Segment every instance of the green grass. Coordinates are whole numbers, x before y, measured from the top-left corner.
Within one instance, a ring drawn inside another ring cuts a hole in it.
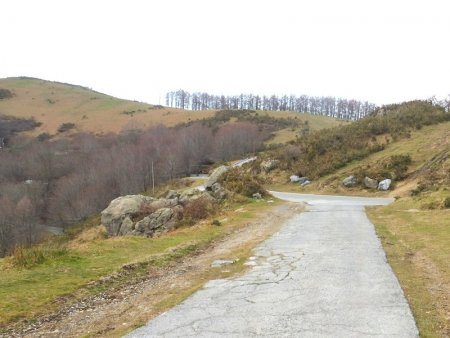
[[[56,305],[55,301],[60,297],[67,296],[75,298],[102,291],[98,288],[87,288],[88,283],[121,270],[122,266],[136,263],[146,269],[152,266],[162,266],[170,263],[196,250],[203,248],[216,239],[227,234],[236,227],[241,226],[247,221],[255,217],[258,212],[270,206],[266,203],[259,203],[251,201],[244,205],[246,212],[241,213],[232,211],[237,206],[231,205],[227,214],[228,221],[224,222],[222,226],[212,226],[210,220],[193,227],[180,229],[158,238],[151,239],[139,237],[118,237],[105,239],[97,235],[98,227],[79,231],[77,236],[67,244],[67,249],[64,254],[51,256],[30,268],[19,268],[14,266],[12,258],[0,259],[0,325],[22,318],[32,318],[39,314],[53,310]],[[95,223],[95,219],[90,221],[91,225]]]
[[[402,198],[390,206],[368,208],[368,215],[376,227],[377,232],[381,239],[390,264],[397,276],[411,307],[419,329],[421,337],[448,337],[450,333],[450,304],[449,300],[450,288],[450,209],[437,209],[431,210],[423,209],[423,205],[433,200],[443,201],[444,196],[450,195],[449,190],[431,193],[420,198]]]

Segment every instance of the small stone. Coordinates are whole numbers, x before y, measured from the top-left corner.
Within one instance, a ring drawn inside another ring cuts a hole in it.
[[[259,193],[254,193],[252,196],[253,198],[258,200],[262,198],[262,195]]]
[[[308,180],[304,181],[302,184],[301,182],[301,186],[305,186],[310,184],[312,182]]]
[[[216,260],[212,262],[211,267],[220,267],[233,264],[237,262],[238,260],[239,259],[229,260],[225,260],[219,259],[221,260]]]
[[[352,175],[347,177],[342,181],[342,184],[346,187],[352,187],[356,185],[358,181],[356,177]]]

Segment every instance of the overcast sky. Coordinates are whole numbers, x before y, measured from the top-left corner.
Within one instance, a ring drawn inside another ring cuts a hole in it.
[[[164,103],[164,94],[169,90],[183,89],[221,94],[253,93],[262,94],[328,95],[368,100],[378,104],[397,102],[416,98],[443,97],[450,93],[450,0],[371,0],[275,0],[271,1],[231,0],[87,0],[10,0],[2,2],[0,16],[0,77],[28,76],[83,85],[111,95],[153,103]]]

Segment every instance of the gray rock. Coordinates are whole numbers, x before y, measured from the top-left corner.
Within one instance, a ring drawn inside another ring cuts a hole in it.
[[[119,232],[119,235],[127,235],[133,232],[134,228],[134,224],[130,217],[128,216],[126,216],[122,222]]]
[[[216,183],[211,186],[212,191],[210,193],[214,198],[218,200],[222,200],[226,198],[230,193],[227,189],[223,188],[221,184],[217,183]]]
[[[307,181],[308,181],[310,180],[306,177],[300,177],[298,181],[298,183],[302,184],[306,182]]]
[[[378,185],[378,181],[376,179],[372,179],[368,177],[365,177],[364,180],[364,185],[368,188],[373,189],[377,189]]]
[[[290,182],[295,183],[299,182],[300,178],[300,177],[296,175],[292,175],[291,177],[290,175]]]
[[[170,190],[167,194],[166,199],[177,199],[180,195],[177,191],[173,190]]]
[[[389,190],[391,185],[392,181],[391,179],[387,179],[380,181],[378,185],[378,190],[385,190],[383,191]]]
[[[346,187],[351,187],[355,186],[358,182],[357,178],[354,176],[353,175],[346,177],[342,182],[342,184]]]
[[[211,190],[212,186],[217,182],[221,175],[223,175],[227,170],[228,172],[228,167],[223,165],[219,167],[215,169],[214,169],[205,185],[205,189],[207,190]]]
[[[148,236],[153,236],[160,233],[166,232],[175,228],[176,222],[178,221],[182,211],[182,207],[178,206],[174,208],[162,208],[157,210],[148,216],[144,217],[141,221],[137,222],[135,226],[135,233]]]
[[[151,202],[147,205],[149,210],[152,211],[157,210],[163,208],[171,208],[177,205],[178,204],[178,200],[176,199],[163,199],[163,198]]]
[[[262,195],[261,194],[257,192],[258,193],[254,193],[252,196],[253,198],[258,199],[262,199]]]
[[[179,198],[179,203],[184,206],[185,205],[191,202],[200,198],[204,199],[207,201],[212,202],[216,202],[215,198],[209,193],[205,191],[201,191],[195,188],[191,188],[181,193],[180,197]]]
[[[156,199],[141,195],[128,195],[119,197],[110,202],[109,206],[101,212],[101,221],[108,231],[109,236],[116,236],[121,234],[121,228],[124,221],[126,217],[131,217],[139,213],[143,206],[144,205],[152,202]],[[129,225],[128,220],[124,225]]]
[[[265,161],[264,161],[260,164],[260,168],[267,173],[277,168],[280,162],[279,160],[267,160]]]
[[[305,186],[310,184],[312,182],[308,180],[305,180],[302,184],[301,182],[301,186]]]

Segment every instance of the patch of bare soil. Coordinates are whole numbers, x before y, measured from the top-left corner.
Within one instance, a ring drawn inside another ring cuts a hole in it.
[[[297,213],[303,211],[303,205],[291,203],[277,206],[261,213],[257,220],[248,223],[229,234],[224,238],[214,242],[206,249],[184,258],[176,264],[163,268],[154,268],[143,278],[131,279],[129,283],[116,287],[111,288],[100,294],[83,299],[74,304],[62,306],[59,311],[39,319],[33,323],[22,324],[18,327],[12,328],[6,336],[17,337],[43,337],[118,336],[144,324],[162,312],[184,299],[210,279],[230,276],[226,266],[221,268],[212,268],[211,264],[214,260],[235,258],[236,254],[246,248],[251,249],[280,229],[284,222]]]

